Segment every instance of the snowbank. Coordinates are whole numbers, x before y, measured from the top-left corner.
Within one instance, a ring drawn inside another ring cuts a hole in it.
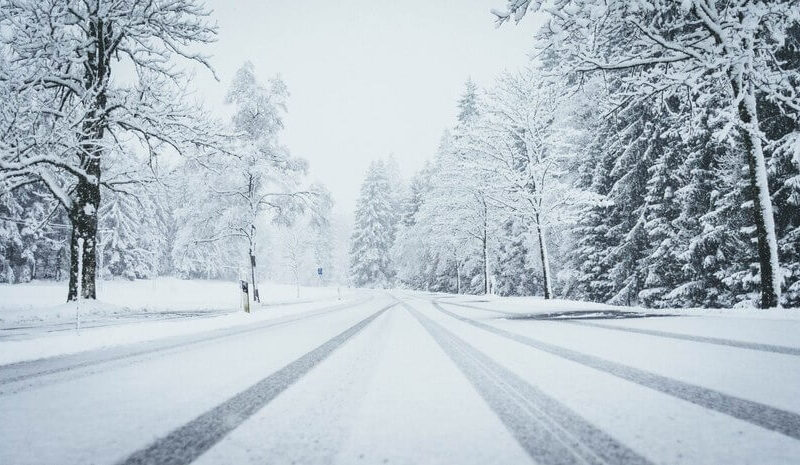
[[[81,318],[121,317],[144,313],[187,312],[226,313],[238,310],[240,305],[240,292],[237,283],[214,280],[185,280],[173,278],[160,278],[153,280],[142,280],[130,281],[124,280],[98,281],[97,302],[81,301]],[[36,281],[23,284],[0,284],[0,328],[25,324],[54,323],[75,319],[76,307],[74,303],[64,303],[67,287],[65,282]],[[264,306],[305,302],[338,297],[337,287],[301,287],[299,299],[295,285],[262,283],[259,290]],[[342,288],[343,296],[352,291]]]
[[[139,343],[169,337],[179,336],[250,324],[257,322],[295,315],[302,312],[358,301],[359,297],[352,294],[340,301],[334,297],[320,300],[276,307],[261,307],[249,314],[240,311],[219,315],[213,318],[176,319],[163,321],[135,320],[114,325],[86,328],[79,331],[74,330],[44,333],[35,333],[33,338],[18,340],[0,340],[0,365],[75,353],[121,345]]]
[[[540,297],[509,297],[469,295],[436,294],[442,301],[477,307],[487,310],[506,313],[534,314],[553,313],[563,311],[612,310],[618,312],[628,312],[654,314],[698,316],[710,316],[732,318],[749,318],[783,320],[800,320],[800,309],[774,309],[766,310],[754,308],[715,309],[703,308],[657,309],[638,307],[628,307],[589,302],[561,299],[544,300]]]

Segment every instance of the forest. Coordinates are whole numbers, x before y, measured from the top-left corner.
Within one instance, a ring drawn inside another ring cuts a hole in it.
[[[800,9],[795,1],[509,1],[492,12],[498,29],[531,26],[533,51],[528,65],[502,74],[487,86],[467,80],[454,110],[458,115],[423,168],[404,181],[402,160],[377,158],[365,175],[350,234],[348,220],[333,213],[334,198],[325,186],[308,176],[308,161],[291,154],[281,139],[290,91],[280,77],[260,78],[251,62],[240,66],[225,97],[230,117],[208,110],[186,87],[195,69],[214,75],[213,60],[202,51],[218,36],[211,12],[198,0],[91,2],[2,0],[0,12],[0,281],[10,283],[38,280],[65,280],[68,300],[96,297],[96,279],[140,279],[167,275],[188,278],[244,279],[256,284],[260,274],[299,283],[316,277],[307,270],[326,269],[326,278],[358,287],[396,287],[466,294],[529,295],[651,307],[800,307]],[[280,257],[281,266],[258,259],[266,253]]]
[[[660,308],[800,305],[800,10],[795,2],[590,2],[538,2],[511,0],[506,10],[494,11],[499,26],[535,15],[542,23],[536,35],[536,51],[529,67],[506,73],[485,89],[468,80],[457,106],[458,123],[444,132],[438,151],[408,183],[398,183],[384,161],[374,163],[363,182],[351,252],[351,275],[357,285],[388,287],[399,285],[428,291],[504,295],[535,295]]]
[[[278,77],[261,81],[251,63],[245,63],[235,75],[225,98],[232,114],[227,122],[196,102],[187,90],[189,64],[195,63],[209,73],[214,72],[206,56],[196,50],[215,40],[216,30],[208,10],[195,0],[163,2],[64,2],[58,0],[39,2],[0,2],[0,30],[4,31],[0,56],[0,190],[0,281],[14,283],[40,279],[68,280],[67,300],[96,297],[95,284],[98,278],[142,279],[171,274],[185,278],[236,278],[245,273],[255,284],[258,252],[269,246],[280,247],[287,266],[280,269],[295,269],[311,254],[315,263],[330,263],[330,196],[324,187],[307,179],[307,161],[293,156],[279,139],[289,96],[286,84]],[[273,232],[267,242],[265,230]]]

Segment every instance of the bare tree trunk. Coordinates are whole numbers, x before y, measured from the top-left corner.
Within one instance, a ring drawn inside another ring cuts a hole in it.
[[[81,299],[96,299],[96,286],[97,256],[96,252],[98,221],[97,211],[100,201],[100,194],[99,185],[81,180],[76,188],[77,199],[69,215],[72,223],[72,234],[70,244],[70,270],[67,301],[78,300],[78,280],[80,275]],[[96,163],[97,167],[91,171],[99,171],[99,158]],[[83,247],[79,246],[79,239],[83,239]],[[82,271],[78,272],[79,263],[82,267]]]
[[[105,133],[107,96],[105,91],[110,73],[110,63],[109,42],[112,36],[111,24],[99,19],[92,19],[89,24],[89,37],[95,47],[87,54],[85,64],[84,87],[87,91],[94,93],[91,107],[82,123],[80,136],[82,140],[78,154],[85,176],[79,179],[75,189],[75,198],[69,214],[72,227],[72,235],[70,245],[70,280],[68,288],[68,301],[77,300],[78,290],[78,278],[80,273],[82,299],[96,299],[97,244],[98,214],[100,199],[101,159],[103,151],[101,144]],[[79,239],[83,239],[82,253],[79,246]],[[82,263],[82,270],[78,274],[78,262]],[[79,261],[78,254],[83,254]]]
[[[732,80],[732,85],[735,96],[739,98],[738,113],[744,128],[740,131],[746,152],[754,211],[754,220],[756,228],[761,287],[761,308],[772,308],[780,306],[780,270],[777,241],[774,218],[761,137],[755,96],[751,83],[744,81],[743,73],[739,72]]]
[[[461,294],[461,278],[460,267],[461,265],[459,260],[458,259],[457,253],[458,252],[454,251],[454,255],[456,268],[456,288],[457,294]]]
[[[488,254],[488,217],[487,219],[488,212],[488,208],[484,199],[483,205],[484,209],[483,224],[482,249],[483,257],[483,265],[484,295],[489,295],[489,277]]]
[[[253,296],[254,302],[260,302],[260,298],[257,286],[256,273],[255,239],[256,229],[255,225],[251,225],[251,233],[249,239],[249,253],[251,272],[251,277],[253,292]]]
[[[69,277],[67,301],[74,301],[78,299],[78,282],[80,274],[79,268],[80,264],[79,254],[81,254],[79,244],[80,233],[76,225],[73,220],[72,230],[69,248],[70,254],[70,260]]]
[[[546,234],[543,226],[539,225],[539,218],[537,213],[536,218],[536,225],[540,251],[540,257],[542,265],[542,269],[544,293],[544,299],[551,299],[553,295],[549,262],[549,257],[546,244]]]

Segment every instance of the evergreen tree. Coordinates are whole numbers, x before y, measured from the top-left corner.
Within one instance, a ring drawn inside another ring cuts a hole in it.
[[[160,258],[166,253],[166,236],[165,225],[161,224],[157,205],[149,195],[141,195],[134,197],[122,194],[103,196],[99,216],[99,232],[98,251],[101,276],[105,278],[116,276],[132,279],[152,278],[159,275],[161,264]]]
[[[350,254],[350,277],[354,286],[365,287],[385,288],[393,285],[395,274],[390,257],[397,215],[393,210],[394,204],[385,165],[382,160],[371,162],[361,188],[357,203],[354,230],[351,237]]]
[[[458,112],[457,119],[460,125],[466,124],[474,119],[479,114],[479,108],[478,87],[470,77],[465,84],[465,88],[458,101]]]
[[[642,289],[638,296],[643,305],[651,307],[660,307],[669,306],[670,302],[663,297],[683,281],[682,263],[679,254],[679,244],[678,231],[675,223],[680,213],[681,206],[676,194],[685,181],[680,177],[685,148],[675,130],[668,130],[659,136],[658,140],[650,142],[657,147],[655,161],[648,169],[648,177],[645,196],[644,225],[647,236],[647,242],[651,247],[639,264],[645,276]],[[666,114],[659,118],[669,118]]]
[[[534,295],[542,293],[542,278],[529,256],[530,255],[529,240],[526,228],[517,219],[509,218],[503,226],[499,242],[495,272],[497,282],[496,293],[502,296],[515,296]]]

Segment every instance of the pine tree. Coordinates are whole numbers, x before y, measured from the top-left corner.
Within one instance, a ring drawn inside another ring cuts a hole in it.
[[[535,295],[542,292],[542,278],[529,257],[530,253],[526,228],[517,219],[511,218],[504,223],[499,241],[495,274],[497,278],[497,284],[496,293],[503,296],[516,296]]]
[[[356,209],[354,230],[351,237],[350,254],[350,278],[355,286],[363,287],[386,288],[393,284],[395,275],[390,256],[397,214],[393,210],[394,204],[384,162],[379,160],[371,163],[361,187]]]
[[[479,106],[478,87],[470,77],[465,84],[465,88],[458,101],[457,109],[458,109],[457,119],[460,125],[467,124],[477,116],[479,112]]]
[[[160,223],[157,205],[149,195],[139,195],[135,197],[121,194],[103,196],[99,216],[99,230],[98,251],[101,276],[105,278],[116,276],[132,279],[152,278],[159,275],[161,263],[160,259],[166,252],[166,235],[165,226]]]
[[[683,282],[682,264],[679,255],[679,241],[676,221],[680,214],[681,205],[676,194],[685,181],[680,177],[684,154],[686,149],[676,131],[667,129],[656,140],[651,142],[656,148],[654,164],[648,168],[648,177],[645,196],[644,225],[647,236],[647,242],[651,247],[638,265],[645,274],[643,288],[639,293],[638,298],[643,305],[650,307],[665,307],[673,303],[663,297]],[[658,119],[669,118],[669,112],[664,113]]]

